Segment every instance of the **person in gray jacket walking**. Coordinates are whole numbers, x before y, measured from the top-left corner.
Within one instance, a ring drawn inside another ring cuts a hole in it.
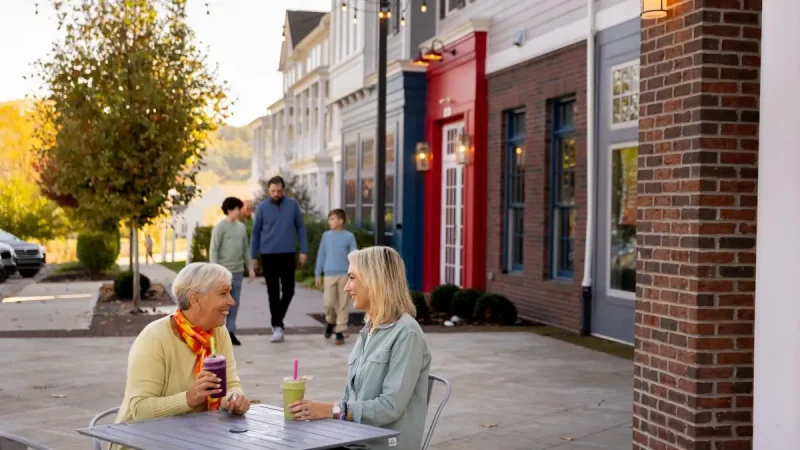
[[[299,240],[300,254],[298,260],[300,266],[304,265],[307,257],[308,243],[301,210],[297,200],[284,196],[285,183],[282,177],[276,176],[268,181],[268,198],[258,205],[255,215],[251,237],[251,257],[255,266],[260,262],[267,286],[273,333],[271,341],[276,343],[284,341],[284,319],[294,294],[295,287],[296,247]]]

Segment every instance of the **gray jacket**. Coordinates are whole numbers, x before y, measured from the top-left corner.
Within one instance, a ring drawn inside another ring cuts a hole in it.
[[[417,321],[408,314],[403,314],[397,322],[381,325],[370,337],[368,325],[362,329],[348,361],[349,365],[347,383],[344,394],[344,400],[355,422],[376,426],[401,432],[397,438],[370,442],[362,447],[371,450],[419,450],[423,439],[428,403],[428,381],[431,357],[425,337]]]

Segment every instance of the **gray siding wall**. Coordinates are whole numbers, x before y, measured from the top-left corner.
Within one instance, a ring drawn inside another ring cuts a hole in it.
[[[465,0],[466,7],[450,13],[448,17],[438,20],[438,28],[439,32],[458,25],[471,18],[491,18],[492,22],[489,34],[488,50],[490,54],[510,48],[519,31],[525,30],[528,41],[563,26],[586,17],[586,10],[587,0]],[[595,10],[598,11],[622,2],[626,0],[595,0]],[[438,6],[442,0],[436,0]],[[439,14],[437,9],[436,18]]]
[[[400,28],[400,33],[393,34],[390,24],[389,36],[387,42],[387,61],[415,59],[417,57],[420,44],[433,36],[435,32],[436,22],[435,6],[432,1],[428,1],[429,7],[428,12],[423,14],[420,9],[423,0],[405,0],[401,2],[401,8],[407,4],[406,9],[399,12],[399,14],[404,15],[406,20],[406,26]],[[393,9],[393,15],[396,13]],[[395,20],[393,16],[391,20]]]

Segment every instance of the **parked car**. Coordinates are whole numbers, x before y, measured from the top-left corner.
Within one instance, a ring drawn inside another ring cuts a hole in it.
[[[23,277],[28,278],[34,277],[44,265],[44,255],[40,246],[36,244],[26,242],[7,232],[0,229],[0,242],[10,245],[13,249],[16,255],[16,263],[18,271]]]
[[[1,263],[0,265],[0,284],[4,283],[9,277],[3,265]]]
[[[0,242],[0,267],[3,268],[6,275],[6,278],[16,273],[17,271],[16,258],[16,254],[14,250],[10,245]]]

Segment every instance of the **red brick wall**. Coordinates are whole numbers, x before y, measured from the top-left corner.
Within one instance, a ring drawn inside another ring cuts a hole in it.
[[[579,329],[581,286],[583,271],[586,219],[586,42],[581,42],[492,75],[488,76],[488,98],[489,106],[488,139],[487,271],[494,274],[495,279],[487,281],[487,291],[503,294],[516,304],[522,316],[574,330]],[[577,220],[575,241],[574,278],[570,282],[549,280],[550,214],[550,100],[569,95],[576,96],[575,120],[578,131],[576,150],[577,154],[576,185]],[[525,169],[524,252],[524,269],[522,273],[503,274],[504,243],[504,182],[505,162],[504,155],[506,127],[504,113],[524,106],[526,113]]]
[[[760,0],[670,0],[671,11],[666,19],[642,22],[639,172],[636,343],[634,390],[633,449],[744,450],[752,447],[753,339],[759,84]]]

